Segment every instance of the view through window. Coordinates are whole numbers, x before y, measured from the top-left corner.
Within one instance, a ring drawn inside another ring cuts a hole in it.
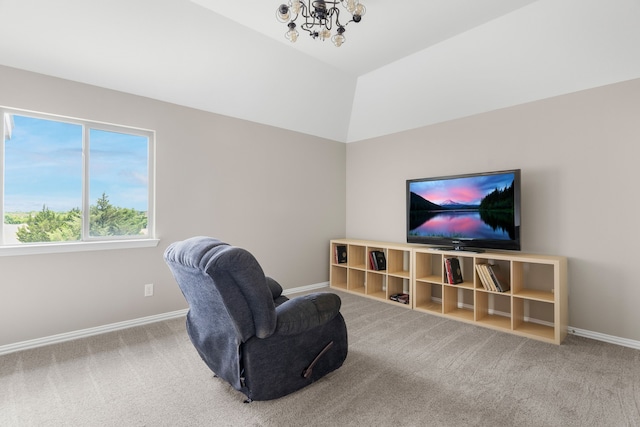
[[[3,215],[2,245],[34,243],[147,238],[151,237],[149,224],[153,214],[151,168],[153,152],[153,132],[79,120],[26,113],[4,109],[3,114],[3,136],[2,189],[0,211]]]

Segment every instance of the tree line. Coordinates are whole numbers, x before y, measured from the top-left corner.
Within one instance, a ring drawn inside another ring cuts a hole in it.
[[[26,224],[18,228],[16,236],[21,243],[38,242],[72,241],[81,239],[82,227],[82,215],[80,209],[75,208],[67,212],[54,212],[44,204],[42,210],[36,213],[31,213],[27,215],[5,214],[5,224]],[[107,195],[104,192],[95,205],[91,205],[89,211],[89,234],[94,237],[101,236],[114,236],[137,235],[147,226],[147,213],[129,208],[123,208],[114,206],[110,203]]]
[[[509,187],[502,189],[497,188],[483,198],[480,204],[480,210],[503,210],[513,212],[514,208],[514,183],[513,180]]]

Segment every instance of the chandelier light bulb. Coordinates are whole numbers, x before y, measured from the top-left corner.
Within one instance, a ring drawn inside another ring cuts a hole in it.
[[[289,7],[289,6],[288,6],[284,4],[280,5],[276,12],[276,16],[279,21],[284,23],[288,22],[290,18]]]
[[[319,37],[322,41],[323,40],[331,38],[331,34],[330,30],[326,29],[322,29],[319,33]]]
[[[299,34],[297,30],[296,29],[296,24],[292,22],[291,21],[288,25],[289,30],[285,33],[285,37],[293,43],[295,43],[297,40]]]
[[[301,4],[300,0],[290,0],[290,8],[292,13],[296,15],[300,14]]]
[[[347,1],[346,9],[352,14],[354,13],[356,9],[356,6],[359,2],[356,0],[347,0]]]
[[[356,15],[363,16],[366,12],[366,7],[363,5],[358,3],[357,6],[356,6],[353,14]]]
[[[346,40],[344,33],[346,31],[344,27],[340,26],[337,30],[337,34],[336,34],[332,37],[332,41],[336,47],[340,47]]]

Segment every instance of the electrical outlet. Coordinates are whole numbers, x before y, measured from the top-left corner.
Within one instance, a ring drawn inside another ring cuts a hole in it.
[[[144,288],[144,296],[147,297],[153,296],[154,290],[154,285],[152,284],[146,284]]]

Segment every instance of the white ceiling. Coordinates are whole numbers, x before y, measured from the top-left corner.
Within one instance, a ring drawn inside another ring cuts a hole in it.
[[[161,100],[343,142],[357,141],[495,109],[640,77],[640,0],[362,0],[368,10],[361,22],[348,24],[347,41],[341,48],[303,36],[294,45],[283,38],[286,26],[275,19],[275,11],[282,0],[0,0],[0,64]]]
[[[349,23],[346,27],[346,43],[337,49],[331,41],[314,40],[301,30],[299,39],[295,44],[285,39],[284,34],[288,29],[286,25],[276,21],[276,10],[281,3],[288,3],[288,0],[245,0],[241,1],[219,0],[190,0],[195,3],[240,24],[355,76],[361,75],[421,50],[534,2],[534,0],[360,0],[367,10],[360,23]]]

